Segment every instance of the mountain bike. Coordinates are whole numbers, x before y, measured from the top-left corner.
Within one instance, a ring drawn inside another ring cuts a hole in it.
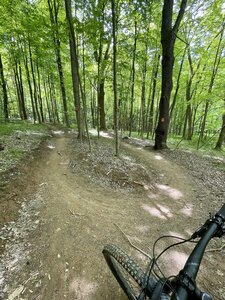
[[[220,210],[213,216],[210,216],[202,226],[193,233],[189,239],[178,238],[180,241],[169,246],[156,257],[154,253],[154,248],[157,242],[161,237],[156,241],[153,247],[153,256],[147,266],[146,271],[139,267],[135,261],[121,249],[114,245],[106,245],[103,250],[103,254],[109,267],[123,290],[129,299],[134,300],[142,300],[146,299],[155,300],[212,300],[212,297],[205,292],[201,291],[197,286],[196,279],[203,256],[207,245],[212,238],[216,237],[221,238],[225,233],[225,203]],[[159,268],[155,271],[159,257],[167,250],[173,246],[187,242],[195,242],[196,244],[185,264],[183,269],[175,276],[167,278],[163,275],[163,271],[159,276]]]

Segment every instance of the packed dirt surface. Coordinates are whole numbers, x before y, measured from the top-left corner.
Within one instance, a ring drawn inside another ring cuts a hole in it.
[[[74,133],[55,132],[41,146],[32,159],[17,171],[1,191],[1,203],[0,252],[0,300],[17,300],[60,300],[64,299],[73,300],[99,300],[108,299],[123,300],[127,299],[110,272],[102,255],[104,245],[112,243],[118,245],[138,261],[143,268],[147,266],[147,258],[133,247],[130,242],[152,256],[152,248],[155,240],[162,235],[172,235],[188,238],[196,228],[206,220],[209,212],[215,213],[224,202],[224,184],[225,180],[224,163],[222,158],[201,157],[184,151],[172,151],[154,152],[148,143],[132,139],[125,139],[121,144],[120,157],[114,157],[113,145],[109,135],[102,139],[92,138],[92,150],[90,154],[87,141],[77,142]],[[208,249],[217,251],[210,251],[205,254],[198,278],[199,286],[212,295],[213,299],[225,300],[225,249],[217,250],[225,244],[223,239],[210,242]],[[181,269],[194,245],[186,244],[168,250],[159,260],[159,265],[164,275],[169,276],[176,273]],[[169,245],[178,240],[166,238],[157,243],[156,255]],[[12,210],[16,214],[13,222],[7,215],[12,216]]]

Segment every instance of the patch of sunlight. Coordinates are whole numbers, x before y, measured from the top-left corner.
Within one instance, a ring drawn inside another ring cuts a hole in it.
[[[170,275],[178,273],[183,267],[186,261],[187,261],[188,255],[183,252],[182,252],[175,250],[170,250],[172,251],[168,251],[164,258],[165,259],[171,273]]]
[[[66,132],[62,131],[58,130],[60,131],[53,131],[53,134],[57,135],[61,135],[65,133]]]
[[[190,206],[186,205],[185,207],[181,209],[181,212],[185,215],[189,217],[193,216],[192,215],[193,209],[193,205],[188,205]]]
[[[125,160],[132,161],[132,158],[128,156],[124,155],[120,156]]]
[[[173,215],[170,210],[170,209],[166,207],[159,204],[156,204],[160,211],[164,214],[169,218],[173,217]]]
[[[154,193],[150,192],[147,194],[148,198],[152,199],[156,199],[159,198],[159,195],[158,195]]]
[[[152,216],[154,217],[158,217],[158,218],[166,220],[167,219],[165,215],[163,215],[161,211],[155,207],[151,207],[145,204],[142,204],[142,206],[140,206]]]
[[[96,129],[92,128],[93,129],[89,129],[89,133],[93,135],[93,136],[97,136],[98,135],[98,131]]]
[[[139,225],[141,226],[136,226],[137,230],[138,230],[142,233],[146,233],[150,230],[150,226],[144,225]]]
[[[110,134],[107,132],[102,131],[101,130],[100,135],[107,138],[113,139],[112,135],[111,137]]]
[[[163,157],[159,155],[156,155],[154,156],[156,160],[163,160]]]
[[[46,146],[50,149],[55,149],[55,146],[51,145]]]
[[[86,279],[82,278],[75,278],[70,282],[69,286],[69,289],[72,294],[73,292],[74,298],[75,299],[93,299],[93,295],[96,291],[99,285],[96,283],[92,282],[88,282]]]
[[[179,237],[184,239],[186,238],[188,237],[186,237],[182,234],[172,231],[170,231],[169,230],[168,235]],[[177,241],[175,239],[171,239],[171,241]]]
[[[180,199],[183,195],[180,191],[174,188],[170,187],[166,185],[158,184],[156,184],[156,187],[160,190],[162,191],[170,197],[175,200],[176,200]]]
[[[192,236],[193,232],[189,229],[186,229],[185,232],[190,236]]]
[[[70,161],[68,159],[67,161],[61,162],[58,164],[63,165],[69,165]]]

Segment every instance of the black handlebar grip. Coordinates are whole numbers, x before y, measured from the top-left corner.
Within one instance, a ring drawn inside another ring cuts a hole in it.
[[[218,212],[217,215],[220,215],[225,221],[225,203]]]

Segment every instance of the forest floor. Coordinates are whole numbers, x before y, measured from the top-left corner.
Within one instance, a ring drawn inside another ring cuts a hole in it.
[[[114,148],[111,137],[106,134],[99,139],[92,137],[92,153],[88,151],[87,141],[78,142],[73,132],[55,131],[43,141],[38,149],[30,151],[25,161],[5,172],[0,173],[1,180],[0,193],[0,300],[35,300],[54,300],[71,299],[99,300],[108,299],[123,300],[127,299],[110,272],[102,255],[103,246],[109,243],[118,245],[131,255],[143,266],[147,266],[147,259],[129,244],[127,237],[138,247],[151,254],[154,241],[160,236],[170,234],[186,238],[208,218],[208,213],[217,211],[224,202],[225,162],[223,156],[211,156],[183,150],[169,150],[158,152],[152,151],[150,143],[135,139],[124,139],[121,143],[120,157],[114,157]],[[214,251],[210,251],[205,254],[198,278],[200,287],[211,294],[214,300],[225,300],[225,249]],[[165,275],[176,274],[185,262],[194,244],[187,244],[170,249],[160,260],[159,264]],[[166,247],[177,240],[165,238],[157,244],[156,253],[160,253]],[[224,239],[211,241],[207,249],[216,249],[224,245]],[[24,137],[22,133],[19,138],[22,144]],[[0,152],[4,160],[4,150]]]

